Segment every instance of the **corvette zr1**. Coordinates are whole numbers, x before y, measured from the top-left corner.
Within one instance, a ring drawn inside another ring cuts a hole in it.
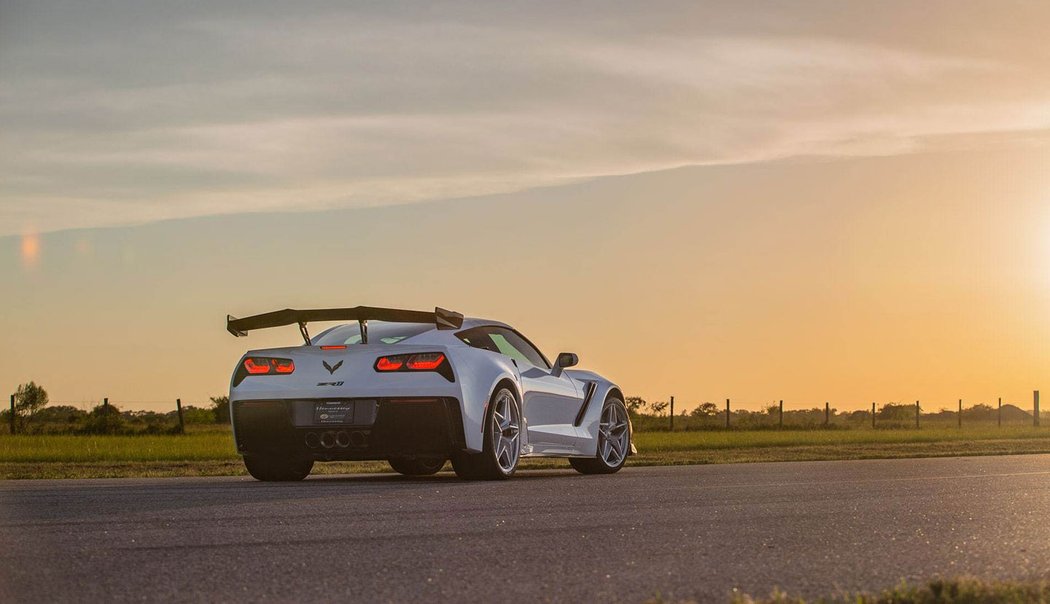
[[[437,473],[449,459],[457,475],[466,479],[506,479],[514,474],[522,457],[565,457],[582,474],[616,473],[633,451],[632,429],[621,389],[597,373],[572,369],[579,361],[574,353],[560,353],[552,364],[523,334],[501,322],[472,318],[439,308],[432,312],[358,306],[351,308],[277,311],[244,318],[227,317],[227,331],[241,337],[253,330],[297,324],[303,338],[303,345],[249,351],[239,360],[231,379],[230,408],[236,446],[251,476],[264,481],[299,481],[309,474],[315,462],[342,460],[387,460],[395,471],[409,476]],[[308,327],[310,322],[343,322],[311,337]]]

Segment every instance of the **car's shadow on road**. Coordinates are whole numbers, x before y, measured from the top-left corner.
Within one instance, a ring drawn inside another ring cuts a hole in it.
[[[443,472],[428,476],[405,476],[391,473],[375,474],[348,474],[328,475],[322,474],[312,475],[300,484],[346,484],[350,483],[404,485],[434,484],[451,485],[499,484],[509,482],[541,480],[550,480],[564,478],[579,477],[578,473],[570,469],[552,469],[548,470],[530,470],[520,471],[506,481],[475,481],[462,479],[451,472]]]

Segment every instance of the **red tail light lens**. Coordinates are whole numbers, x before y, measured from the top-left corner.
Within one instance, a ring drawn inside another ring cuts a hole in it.
[[[444,362],[445,356],[441,353],[426,353],[422,354],[416,354],[409,357],[407,361],[407,367],[409,370],[424,371],[431,371],[435,370]]]
[[[244,360],[244,367],[247,372],[252,375],[269,374],[271,369],[270,359],[249,357]]]
[[[292,374],[295,370],[294,360],[282,358],[260,357],[246,357],[236,371],[232,380],[231,386],[235,387],[239,385],[249,376],[276,375],[285,375]]]
[[[456,381],[449,360],[442,352],[432,352],[430,353],[413,353],[380,357],[375,362],[374,369],[378,372],[434,372],[441,375],[451,382]]]
[[[393,357],[382,357],[377,360],[375,367],[376,371],[382,371],[386,372],[399,370],[403,367],[404,363],[403,357],[395,356]]]
[[[243,364],[244,370],[251,375],[282,374],[290,374],[294,372],[295,368],[294,362],[290,359],[284,359],[260,357],[247,357]]]
[[[345,345],[325,345],[320,347],[323,350],[344,350],[348,347]]]

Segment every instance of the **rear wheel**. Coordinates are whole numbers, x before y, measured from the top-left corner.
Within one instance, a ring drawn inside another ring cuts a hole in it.
[[[519,404],[513,391],[506,386],[496,390],[490,400],[485,426],[483,452],[474,454],[460,451],[453,454],[452,459],[453,468],[460,478],[471,480],[494,480],[507,479],[515,473],[520,457],[521,437],[520,433],[521,415]]]
[[[310,459],[302,459],[274,456],[252,455],[246,455],[243,460],[250,475],[259,481],[300,481],[310,474],[314,462]]]
[[[570,463],[574,469],[583,474],[609,474],[617,472],[624,465],[627,455],[630,450],[630,431],[627,411],[622,401],[611,396],[606,401],[602,411],[599,427],[596,457],[590,458],[569,458]]]
[[[410,476],[422,476],[435,474],[444,466],[446,459],[442,457],[418,457],[416,458],[391,458],[387,461],[395,471],[403,475]]]

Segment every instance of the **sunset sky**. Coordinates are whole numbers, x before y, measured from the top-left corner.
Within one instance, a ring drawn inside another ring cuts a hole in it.
[[[195,404],[226,391],[233,366],[244,349],[300,342],[294,327],[234,339],[224,329],[226,313],[243,316],[280,308],[367,305],[428,309],[436,305],[508,321],[552,356],[564,350],[649,401],[674,396],[684,407],[731,397],[746,409],[782,399],[792,407],[864,408],[874,402],[922,400],[928,409],[997,399],[1030,406],[1032,390],[1050,388],[1050,2],[536,3],[269,3],[0,2],[0,393],[31,379],[45,386],[55,402],[85,403],[107,397],[126,408],[167,408],[176,397]]]

